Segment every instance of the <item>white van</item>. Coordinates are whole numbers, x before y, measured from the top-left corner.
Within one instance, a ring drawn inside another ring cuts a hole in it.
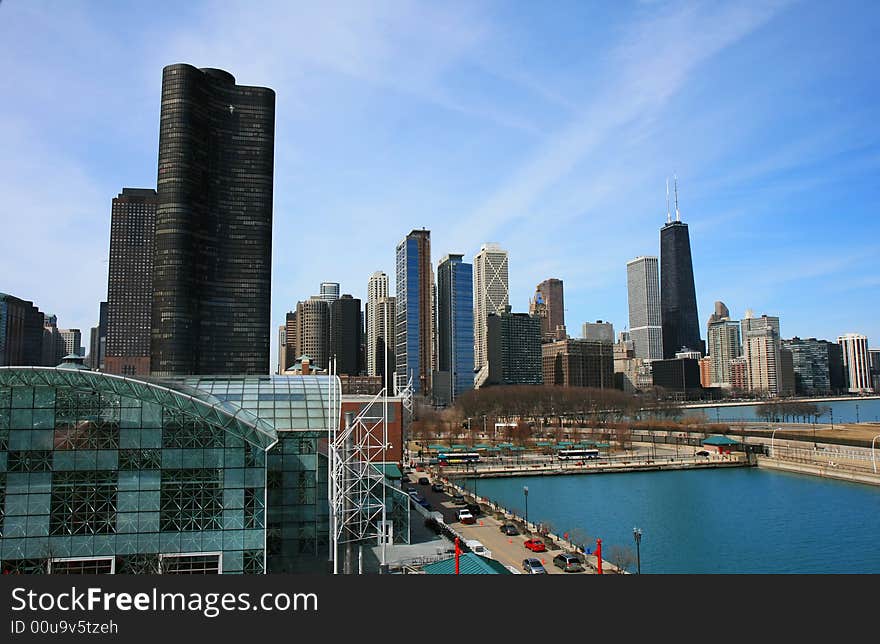
[[[466,540],[465,543],[468,548],[474,553],[481,556],[488,558],[493,558],[492,554],[480,541],[476,540]]]

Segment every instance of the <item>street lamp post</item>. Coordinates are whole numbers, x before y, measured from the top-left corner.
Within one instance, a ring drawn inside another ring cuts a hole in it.
[[[642,533],[642,529],[634,527],[633,532],[634,539],[637,547],[637,574],[640,574],[640,544]]]
[[[526,528],[528,531],[528,523],[529,525],[528,516],[528,487],[524,485],[523,490],[525,502],[525,516]]]

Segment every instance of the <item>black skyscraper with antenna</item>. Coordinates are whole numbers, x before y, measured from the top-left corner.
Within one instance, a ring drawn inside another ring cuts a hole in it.
[[[660,237],[661,316],[664,359],[674,358],[676,354],[684,348],[701,351],[705,356],[705,346],[700,336],[691,251],[687,224],[681,222],[678,206],[677,185],[676,179],[675,190],[675,221],[672,221],[668,208],[668,183],[667,187],[667,223],[661,228]]]

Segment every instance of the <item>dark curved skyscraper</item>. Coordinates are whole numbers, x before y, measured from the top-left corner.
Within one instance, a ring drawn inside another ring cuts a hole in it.
[[[688,225],[678,220],[668,223],[660,230],[660,242],[661,314],[663,353],[665,359],[675,358],[676,353],[684,347],[705,354],[705,347],[700,335]]]
[[[158,193],[153,282],[151,353],[151,372],[157,376],[199,374],[269,374],[270,295],[274,149],[275,95],[272,89],[236,85],[233,75],[218,69],[200,69],[184,64],[165,66],[163,74],[158,167]]]

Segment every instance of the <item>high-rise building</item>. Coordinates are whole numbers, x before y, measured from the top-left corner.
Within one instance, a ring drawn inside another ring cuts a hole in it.
[[[509,304],[500,311],[487,314],[487,341],[486,368],[479,372],[486,375],[479,386],[500,385],[539,385],[543,383],[541,323],[540,319],[527,313],[512,313]]]
[[[58,329],[64,344],[65,355],[83,355],[81,343],[82,338],[80,329]]]
[[[869,364],[874,392],[880,392],[880,349],[869,349],[868,352]]]
[[[691,251],[688,226],[680,220],[676,184],[675,213],[675,222],[667,209],[667,222],[660,232],[660,244],[661,312],[664,358],[671,358],[683,348],[699,351],[705,355],[705,348],[700,335]]]
[[[330,303],[340,298],[340,284],[333,282],[322,282],[320,285],[320,298]]]
[[[731,389],[737,392],[745,392],[749,390],[748,369],[747,359],[745,355],[732,359],[730,364]]]
[[[866,336],[854,333],[848,333],[838,337],[838,343],[841,347],[845,372],[848,378],[848,392],[853,393],[870,393],[872,389],[871,375],[868,359],[868,340]]]
[[[661,306],[658,259],[652,256],[641,256],[627,262],[627,277],[630,336],[637,358],[652,360],[663,358],[663,338],[661,320]]]
[[[396,251],[396,367],[398,379],[405,385],[411,377],[414,394],[427,397],[431,395],[431,380],[435,362],[434,355],[434,297],[435,291],[433,273],[430,256],[430,230],[412,230],[398,245]]]
[[[285,343],[284,360],[280,365],[282,372],[290,368],[296,361],[302,353],[296,343],[298,338],[298,329],[296,315],[296,310],[286,312],[285,321],[285,330],[284,339]]]
[[[473,290],[474,294],[474,369],[479,371],[487,361],[487,319],[489,314],[496,314],[509,306],[509,284],[508,267],[509,261],[508,252],[495,243],[482,244],[480,251],[475,255],[473,268],[474,276]]]
[[[614,388],[614,353],[612,344],[578,339],[568,339],[542,344],[543,384],[570,387]]]
[[[708,388],[713,386],[712,379],[712,359],[708,356],[700,358],[699,362],[700,376],[700,385],[704,388]]]
[[[653,385],[671,391],[679,392],[698,391],[701,386],[699,360],[692,356],[651,361]],[[692,352],[681,352],[682,356]]]
[[[783,348],[791,352],[795,384],[795,393],[806,396],[827,394],[832,392],[831,381],[831,369],[829,363],[829,357],[828,342],[814,339],[816,338],[803,339],[795,337],[789,340],[782,340]]]
[[[743,336],[743,353],[746,358],[749,390],[760,392],[770,396],[776,396],[782,393],[783,377],[781,371],[781,364],[779,328],[778,318],[763,316],[759,318],[752,318],[748,311],[742,322]]]
[[[383,271],[377,271],[372,274],[368,281],[367,298],[365,317],[365,347],[366,369],[367,375],[377,375],[380,371],[377,361],[384,361],[384,356],[378,356],[376,352],[377,342],[379,337],[378,322],[379,314],[377,307],[380,299],[388,297],[388,277]]]
[[[731,384],[730,361],[742,354],[742,342],[740,321],[729,319],[729,309],[721,302],[716,302],[715,311],[709,319],[707,335],[711,369],[710,374],[711,386],[729,388]]]
[[[437,273],[437,369],[434,374],[433,387],[434,399],[440,404],[452,404],[462,392],[473,389],[474,385],[474,338],[473,265],[464,262],[462,254],[449,254],[439,262]]]
[[[279,350],[278,357],[277,374],[283,374],[287,367],[287,324],[278,326],[278,342]]]
[[[0,366],[44,366],[43,351],[44,314],[31,302],[0,292]]]
[[[112,201],[107,301],[107,317],[105,370],[110,373],[124,375],[149,375],[153,293],[153,277],[156,223],[158,196],[156,190],[149,188],[124,188]]]
[[[66,349],[66,344],[57,326],[57,316],[53,314],[45,314],[44,318],[42,352],[42,365],[54,367],[59,365],[68,353]]]
[[[374,349],[376,375],[382,377],[383,386],[387,389],[389,395],[395,393],[394,384],[394,378],[396,371],[395,338],[396,314],[396,297],[379,297],[375,304],[375,329],[376,337]]]
[[[296,333],[295,346],[300,355],[296,356],[295,360],[299,360],[302,355],[309,356],[311,367],[318,370],[327,370],[330,351],[330,308],[327,302],[318,296],[312,296],[307,300],[298,302],[296,313]]]
[[[552,342],[560,339],[558,329],[565,327],[564,312],[564,296],[563,281],[556,278],[550,278],[537,285],[535,295],[530,301],[530,308],[529,313],[540,318],[542,325],[542,336],[545,342]]]
[[[588,340],[605,342],[613,344],[615,338],[614,333],[613,324],[609,322],[605,322],[599,320],[594,323],[587,322],[582,324],[582,339]]]
[[[275,92],[268,88],[235,85],[234,76],[222,70],[175,64],[163,69],[158,166],[158,200],[154,262],[151,337],[151,372],[157,376],[201,374],[269,374],[271,263],[275,108]]]
[[[334,373],[355,376],[361,374],[360,353],[361,337],[363,333],[361,321],[361,300],[347,293],[329,302],[330,312],[331,341],[330,354],[336,360]]]

